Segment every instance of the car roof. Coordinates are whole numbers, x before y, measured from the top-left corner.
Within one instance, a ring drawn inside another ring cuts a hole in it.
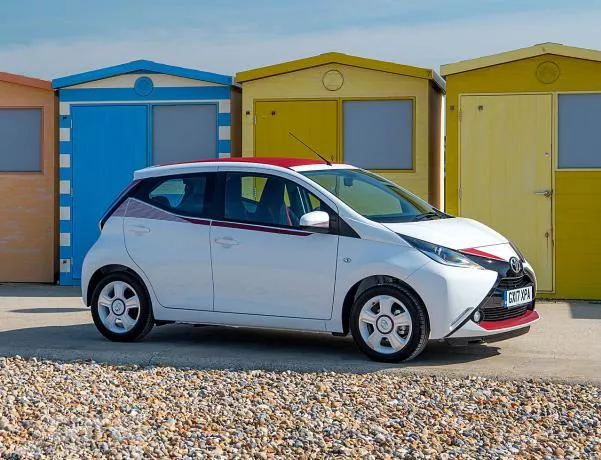
[[[168,166],[184,164],[192,164],[214,162],[222,163],[233,162],[251,163],[260,164],[290,168],[297,166],[301,166],[319,164],[326,164],[326,162],[322,160],[317,160],[302,158],[278,157],[236,157],[232,158],[224,158],[192,161],[180,163],[163,164],[159,166]]]
[[[141,179],[149,177],[153,177],[176,174],[189,173],[206,170],[210,167],[231,164],[245,164],[259,166],[263,166],[269,169],[275,169],[282,168],[296,170],[314,169],[311,167],[317,167],[320,169],[329,164],[321,159],[294,158],[286,157],[237,157],[235,158],[224,158],[204,160],[199,160],[179,163],[163,164],[142,169],[135,172],[135,179]],[[333,167],[352,167],[347,165],[334,164]]]

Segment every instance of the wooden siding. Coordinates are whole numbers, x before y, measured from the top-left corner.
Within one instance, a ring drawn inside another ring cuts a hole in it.
[[[601,260],[601,234],[599,220],[601,213],[601,171],[558,171],[556,175],[555,188],[555,201],[556,225],[555,234],[556,256],[556,293],[558,297],[581,299],[601,299],[601,270],[599,261]]]
[[[43,112],[42,119],[42,171],[17,173],[9,172],[0,172],[0,213],[3,217],[0,221],[0,282],[53,282],[55,278],[55,259],[57,239],[56,230],[55,196],[56,180],[55,147],[56,140],[55,121],[55,94],[49,87],[45,89],[0,81],[0,108],[41,108]]]
[[[231,92],[231,157],[242,157],[242,98],[241,89],[236,87],[232,87]]]
[[[428,144],[429,166],[429,202],[439,209],[444,208],[443,187],[444,189],[443,166],[443,122],[442,118],[443,102],[442,94],[437,90],[433,84],[430,84],[428,95],[429,107],[429,127]]]

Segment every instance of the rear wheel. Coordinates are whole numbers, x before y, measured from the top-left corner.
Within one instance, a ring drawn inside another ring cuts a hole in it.
[[[100,281],[93,293],[91,309],[93,320],[100,333],[112,341],[132,341],[140,339],[150,332],[154,324],[154,321],[146,289],[136,278],[125,272],[111,273]]]
[[[391,286],[376,286],[367,290],[357,297],[353,305],[350,316],[350,328],[354,339],[358,347],[367,355],[376,361],[389,362],[407,361],[420,354],[427,344],[429,333],[428,324],[425,311],[416,297],[409,291],[401,287]]]

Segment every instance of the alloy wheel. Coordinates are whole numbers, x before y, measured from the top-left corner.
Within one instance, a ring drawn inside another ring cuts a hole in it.
[[[362,307],[359,316],[359,330],[362,337],[366,344],[374,351],[384,354],[390,354],[398,352],[404,348],[410,339],[413,325],[411,317],[408,311],[400,300],[392,296],[386,295],[379,295],[367,301]]]
[[[141,310],[140,299],[138,295],[131,285],[123,281],[112,281],[103,288],[98,298],[98,314],[104,326],[110,331],[117,334],[122,334],[130,331],[135,327],[139,319]]]

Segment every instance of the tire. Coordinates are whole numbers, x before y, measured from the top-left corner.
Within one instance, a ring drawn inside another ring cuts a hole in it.
[[[125,272],[116,272],[108,275],[102,279],[95,289],[92,296],[91,309],[93,320],[99,332],[109,340],[119,342],[129,342],[141,339],[148,334],[154,325],[154,319],[147,290],[135,277]]]
[[[368,289],[359,295],[355,300],[350,313],[350,328],[355,342],[361,351],[375,361],[386,362],[398,362],[411,360],[420,354],[427,344],[429,335],[429,326],[426,311],[414,294],[400,286],[380,285]]]

